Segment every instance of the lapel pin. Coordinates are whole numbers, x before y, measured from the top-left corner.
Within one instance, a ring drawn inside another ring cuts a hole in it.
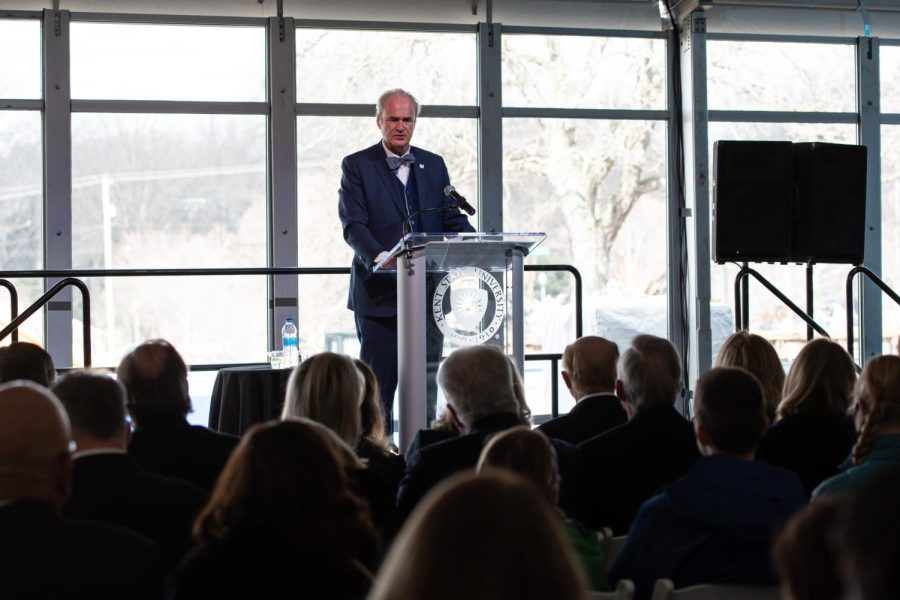
[[[422,163],[419,163],[419,167],[420,169],[424,169],[425,167],[426,166]]]

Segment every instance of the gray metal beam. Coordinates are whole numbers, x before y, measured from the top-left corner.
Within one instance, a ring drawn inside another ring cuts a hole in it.
[[[558,108],[546,107],[505,107],[503,111],[503,117],[512,118],[555,118],[578,119],[633,120],[666,120],[669,112],[662,110],[599,109]]]
[[[42,99],[26,99],[22,100],[12,99],[0,99],[0,109],[7,110],[26,110],[30,111],[37,110],[44,110],[44,103]]]
[[[271,107],[268,122],[269,204],[268,264],[273,267],[298,266],[297,153],[297,138],[295,62],[295,30],[293,18],[268,18],[267,35],[268,77],[268,99]],[[270,348],[280,348],[280,329],[286,317],[298,318],[298,278],[294,276],[274,276],[269,279],[268,293],[269,301],[268,319]]]
[[[684,137],[684,151],[685,209],[690,212],[686,217],[689,275],[688,293],[689,337],[688,371],[685,375],[686,383],[690,385],[711,366],[710,285],[710,238],[709,177],[706,60],[706,14],[696,11],[683,22],[681,33],[681,76],[683,98],[681,120]]]
[[[714,110],[708,112],[708,122],[717,122],[780,123],[807,123],[820,124],[824,123],[853,124],[858,123],[858,115],[854,112],[819,112],[811,111],[807,112],[793,111],[766,111]]]
[[[880,105],[879,39],[860,37],[857,42],[857,87],[859,118],[858,143],[867,146],[867,184],[865,243],[865,265],[878,275],[882,276],[882,245],[881,176],[881,130]],[[871,357],[882,354],[882,296],[880,290],[866,278],[860,289],[860,337],[861,365]],[[849,305],[848,310],[854,309]]]
[[[71,100],[71,112],[139,113],[160,114],[232,114],[250,115],[268,114],[269,107],[266,102],[235,102],[136,100]]]
[[[296,108],[297,116],[327,116],[350,117],[374,117],[373,103],[360,104],[352,103],[339,104],[333,103],[297,103]],[[428,118],[478,118],[480,114],[478,106],[430,105],[424,105],[421,110],[421,117]]]
[[[503,124],[501,62],[501,25],[494,23],[480,23],[478,27],[478,99],[481,117],[479,122],[478,141],[480,217],[478,228],[482,231],[503,231],[503,159],[502,138]]]
[[[551,27],[516,26],[504,26],[503,31],[507,34],[576,36],[599,37],[626,38],[651,39],[660,39],[665,38],[665,33],[660,31],[621,30],[605,29],[575,28]]]
[[[70,89],[69,11],[43,10],[42,45],[44,110],[43,115],[44,187],[44,268],[49,269],[68,269],[72,267],[71,183],[72,179]],[[72,340],[73,320],[71,288],[66,288],[50,302],[44,314],[45,346],[57,367],[73,366]],[[46,288],[52,287],[59,279],[47,279]]]

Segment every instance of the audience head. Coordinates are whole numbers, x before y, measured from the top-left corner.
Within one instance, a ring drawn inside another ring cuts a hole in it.
[[[360,465],[352,452],[331,430],[308,419],[294,418],[283,421],[262,423],[251,428],[244,436],[227,463],[214,488],[209,502],[201,512],[194,525],[194,538],[202,545],[234,537],[274,536],[294,548],[315,553],[333,553],[335,558],[352,556],[372,543],[374,535],[366,503],[353,492],[348,471]]]
[[[522,425],[531,427],[531,411],[526,400],[524,382],[512,357],[506,356],[512,372],[513,382],[513,391],[514,397],[518,406],[518,412]]]
[[[64,409],[51,392],[29,381],[16,381],[0,385],[0,500],[35,500],[49,503],[58,509],[62,508],[70,489],[71,461],[70,453],[73,447],[69,422]]]
[[[485,469],[505,468],[521,476],[535,484],[551,503],[555,507],[558,500],[560,482],[556,452],[549,439],[543,433],[524,426],[519,426],[500,432],[491,437],[483,449],[477,467],[477,472],[482,473]]]
[[[481,345],[457,349],[446,358],[441,365],[437,377],[438,383],[443,390],[449,406],[463,426],[468,430],[479,419],[499,413],[507,413],[520,414],[520,406],[515,397],[513,372],[510,362],[500,349],[492,346]]]
[[[733,455],[752,455],[768,424],[763,389],[757,378],[745,370],[734,367],[716,367],[704,374],[697,382],[694,398],[694,424],[701,453],[707,455],[716,451]]]
[[[87,371],[72,371],[65,375],[54,384],[52,390],[65,408],[71,424],[73,437],[79,450],[104,447],[112,447],[126,449],[130,438],[130,429],[127,419],[125,392],[123,386],[109,375]]]
[[[361,434],[361,406],[364,401],[365,383],[363,376],[350,356],[329,352],[323,352],[309,357],[296,367],[288,380],[282,418],[304,417],[322,424],[334,431],[348,446],[355,449]]]
[[[876,438],[885,433],[886,428],[896,429],[900,424],[900,357],[893,355],[884,355],[870,359],[866,365],[854,391],[854,408],[856,425],[859,435],[852,452],[854,465],[863,462]]]
[[[773,421],[780,401],[785,379],[785,373],[780,358],[771,343],[761,336],[745,331],[738,331],[727,338],[720,349],[716,359],[715,367],[737,367],[742,368],[756,376],[764,388],[767,416]]]
[[[624,353],[619,363],[617,390],[633,412],[657,406],[673,406],[683,386],[681,363],[678,353],[673,344],[668,340],[650,335],[638,335],[632,341],[631,345]]]
[[[380,400],[380,389],[376,375],[368,364],[359,359],[354,359],[354,363],[362,376],[364,384],[363,400],[360,409],[360,426],[361,436],[367,440],[374,446],[384,451],[389,451],[390,440],[385,433],[385,417]]]
[[[137,424],[153,418],[185,417],[192,409],[189,394],[187,366],[177,350],[167,341],[160,339],[146,341],[139,345],[122,359],[117,368],[117,378],[126,389],[128,409]]]
[[[788,600],[838,600],[843,597],[842,583],[839,576],[837,558],[829,539],[839,521],[842,504],[840,498],[831,497],[818,500],[796,515],[785,527],[776,539],[773,550],[774,560],[782,582],[783,596]]]
[[[578,339],[566,347],[563,354],[563,364],[562,377],[570,393],[576,401],[587,395],[601,393],[613,393],[615,389],[617,363],[619,358],[618,346],[613,342],[598,336],[585,336]]]
[[[807,343],[801,350],[790,368],[785,381],[782,399],[777,411],[778,419],[797,414],[824,414],[845,415],[849,406],[856,375],[855,367],[851,358],[840,344],[825,338],[818,338]]]
[[[19,380],[30,381],[49,388],[56,378],[56,370],[51,356],[41,347],[28,342],[14,342],[8,346],[0,347],[0,383],[4,383]]]
[[[486,471],[479,475],[459,474],[441,483],[419,504],[395,541],[377,578],[369,599],[374,600],[398,600],[412,598],[428,598],[432,600],[516,598],[551,598],[563,600],[581,599],[587,595],[584,575],[563,532],[560,520],[541,493],[533,484],[508,471]]]
[[[900,598],[900,571],[897,567],[900,562],[900,470],[892,468],[880,473],[865,483],[854,493],[849,496],[842,524],[832,541],[839,556],[841,574],[844,581],[845,598],[864,600],[880,600]]]

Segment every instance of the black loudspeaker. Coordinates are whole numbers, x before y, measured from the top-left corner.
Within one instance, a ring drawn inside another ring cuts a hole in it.
[[[797,198],[794,234],[794,261],[861,264],[864,258],[867,149],[863,146],[816,143],[803,143],[793,145],[795,180],[797,184]]]
[[[712,241],[715,262],[783,262],[789,260],[793,234],[792,219],[793,187],[792,142],[717,141],[714,145],[713,174],[713,222]]]

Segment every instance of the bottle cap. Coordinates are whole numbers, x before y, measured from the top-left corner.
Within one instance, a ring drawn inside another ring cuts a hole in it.
[[[287,323],[293,323],[293,318],[291,317],[287,317],[286,320]]]

